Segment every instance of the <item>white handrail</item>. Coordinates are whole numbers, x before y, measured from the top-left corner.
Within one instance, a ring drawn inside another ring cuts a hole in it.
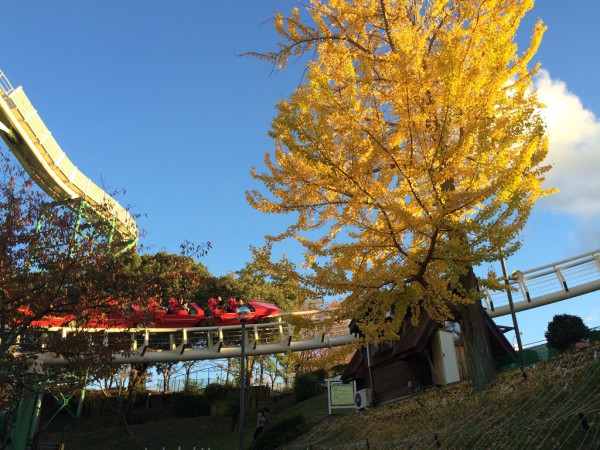
[[[515,271],[509,278],[509,283],[511,287],[519,286],[517,290],[512,291],[514,306],[516,312],[534,308],[592,292],[600,289],[600,250],[596,250],[573,257],[525,271]],[[488,314],[492,317],[498,317],[510,313],[506,291],[486,291],[485,298]]]
[[[10,94],[13,90],[13,88],[10,82],[3,72],[0,69],[0,90],[4,91],[6,94]]]

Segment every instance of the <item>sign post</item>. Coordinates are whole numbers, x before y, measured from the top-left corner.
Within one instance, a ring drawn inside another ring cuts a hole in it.
[[[331,379],[327,379],[328,395],[328,401],[329,415],[332,415],[332,409],[354,408],[355,382],[349,383],[342,383],[340,376]]]

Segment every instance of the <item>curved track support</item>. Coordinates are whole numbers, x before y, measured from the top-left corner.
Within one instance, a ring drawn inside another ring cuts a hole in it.
[[[206,360],[241,357],[240,341],[241,337],[240,326],[200,328],[131,330],[127,329],[88,329],[54,328],[47,330],[59,333],[64,338],[70,333],[87,332],[91,335],[102,334],[102,345],[110,346],[112,339],[111,335],[129,334],[131,342],[128,351],[123,352],[115,350],[113,362],[116,364],[170,362],[176,362],[192,360]],[[248,356],[264,355],[335,347],[353,343],[358,340],[358,336],[332,329],[325,333],[313,333],[296,330],[287,323],[280,322],[276,323],[256,324],[251,327],[248,345],[245,352]],[[51,352],[44,352],[37,355],[36,364],[64,365],[70,364],[68,360]]]

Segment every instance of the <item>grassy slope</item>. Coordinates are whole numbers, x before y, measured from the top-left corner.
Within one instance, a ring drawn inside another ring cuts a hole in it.
[[[296,405],[279,404],[273,407],[274,423],[296,414],[302,414],[308,423],[320,422],[298,441],[285,445],[286,449],[364,448],[367,440],[371,449],[431,448],[450,448],[481,449],[574,448],[589,449],[600,448],[600,347],[594,347],[562,356],[546,363],[540,363],[527,369],[528,378],[524,380],[518,371],[501,374],[490,388],[480,393],[473,393],[467,383],[426,391],[412,398],[327,420],[327,395],[322,395]],[[192,449],[230,450],[238,448],[239,436],[237,431],[231,431],[231,421],[227,418],[198,417],[183,419],[169,419],[137,425],[131,427],[142,449]],[[82,422],[66,434],[67,450],[107,449],[126,450],[135,448],[122,428]],[[249,417],[246,422],[245,443],[251,444],[254,425]],[[584,413],[590,429],[585,430],[579,419],[579,412]]]
[[[163,418],[157,417],[155,421],[130,426],[138,444],[138,448],[152,450],[177,450],[180,445],[182,450],[203,449],[220,450],[238,449],[239,443],[239,434],[237,430],[232,430],[230,417]],[[128,438],[125,428],[114,425],[115,420],[106,418],[104,423],[99,423],[97,417],[95,421],[87,420],[71,424],[70,429],[65,431],[66,450],[129,450],[135,448],[133,442]],[[322,395],[294,405],[291,401],[270,405],[274,415],[274,423],[296,414],[303,414],[308,422],[313,423],[327,417],[327,395]],[[246,449],[251,444],[255,426],[253,412],[246,417],[244,441]]]
[[[527,369],[527,379],[523,379],[519,371],[500,374],[492,386],[480,393],[471,392],[470,386],[466,383],[428,391],[412,398],[369,409],[362,413],[330,421],[314,428],[300,440],[287,445],[285,449],[364,448],[380,449],[425,448],[480,449],[526,449],[531,448],[600,449],[600,347],[595,347],[563,355],[549,362],[538,364]],[[579,413],[584,413],[589,429],[581,423]]]

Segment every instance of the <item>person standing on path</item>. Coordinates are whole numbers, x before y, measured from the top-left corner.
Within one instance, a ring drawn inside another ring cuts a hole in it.
[[[256,440],[257,437],[262,431],[266,422],[266,415],[264,409],[260,409],[258,413],[257,419],[256,428],[253,439]]]

